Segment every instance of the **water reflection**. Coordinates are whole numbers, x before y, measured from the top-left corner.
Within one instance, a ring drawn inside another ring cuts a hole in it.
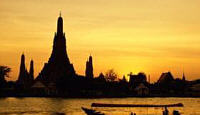
[[[200,103],[199,104],[200,100],[199,98],[121,98],[99,99],[74,99],[52,98],[0,98],[0,114],[3,115],[85,115],[83,111],[82,112],[81,107],[85,107],[90,108],[91,103],[95,102],[97,103],[101,102],[102,103],[111,103],[132,104],[165,104],[178,103],[180,102],[184,104],[184,108],[168,108],[171,114],[174,109],[179,110],[184,115],[200,115],[200,109],[199,111]],[[107,114],[105,115],[128,115],[131,113],[129,112],[134,112],[138,115],[162,115],[163,108],[93,108],[95,109],[103,112]]]

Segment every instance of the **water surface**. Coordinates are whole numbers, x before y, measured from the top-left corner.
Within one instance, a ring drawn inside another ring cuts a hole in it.
[[[53,98],[14,98],[8,97],[10,98],[0,98],[0,115],[60,115],[61,113],[65,113],[65,115],[85,115],[83,111],[82,112],[81,107],[86,107],[90,108],[91,103],[95,102],[98,103],[110,103],[135,104],[166,104],[179,103],[183,103],[185,107],[179,108],[169,108],[170,114],[171,114],[174,109],[179,110],[184,115],[200,115],[200,98],[113,98],[91,99],[75,99]],[[128,115],[131,113],[129,112],[134,112],[138,115],[162,115],[162,112],[163,108],[94,108],[107,114],[105,115]]]

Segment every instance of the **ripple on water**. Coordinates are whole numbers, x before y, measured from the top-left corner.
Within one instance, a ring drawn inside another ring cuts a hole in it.
[[[200,98],[113,98],[91,99],[73,99],[53,98],[1,98],[0,101],[0,115],[85,115],[83,111],[82,112],[81,107],[90,107],[91,103],[95,102],[98,103],[106,103],[137,104],[166,104],[179,103],[183,103],[185,107],[181,108],[169,108],[170,114],[175,109],[181,111],[182,115],[200,115]],[[162,115],[162,112],[163,108],[94,108],[107,114],[105,115],[128,115],[131,113],[129,112],[134,112],[138,115]]]

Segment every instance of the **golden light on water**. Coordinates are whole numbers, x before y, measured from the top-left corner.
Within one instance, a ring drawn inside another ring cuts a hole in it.
[[[70,60],[74,65],[77,73],[84,74],[85,70],[85,64],[87,57],[91,54],[94,60],[94,71],[96,75],[113,67],[120,76],[126,75],[130,72],[136,73],[142,71],[151,76],[153,81],[157,80],[161,73],[167,71],[171,71],[175,77],[182,77],[183,70],[186,75],[186,79],[196,79],[200,77],[199,66],[200,68],[200,31],[200,22],[199,5],[200,1],[196,0],[192,0],[188,1],[184,0],[139,0],[127,0],[123,1],[119,0],[85,0],[67,1],[63,0],[59,1],[53,0],[44,1],[38,0],[0,0],[0,41],[1,45],[0,52],[0,65],[7,65],[12,68],[10,80],[17,80],[20,60],[20,55],[25,52],[27,69],[29,69],[29,61],[33,58],[35,65],[35,75],[36,77],[42,68],[44,63],[48,61],[52,48],[54,33],[56,30],[56,20],[61,10],[64,21],[64,28],[67,38],[67,49]]]

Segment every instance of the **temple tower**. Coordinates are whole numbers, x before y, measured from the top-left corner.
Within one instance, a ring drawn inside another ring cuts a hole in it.
[[[15,82],[19,85],[21,85],[25,87],[27,83],[27,82],[29,79],[29,75],[26,69],[25,64],[25,56],[23,53],[21,56],[21,60],[19,73],[18,80]]]
[[[40,80],[47,84],[51,83],[54,84],[58,81],[63,77],[72,77],[76,75],[75,72],[73,65],[70,62],[67,53],[66,46],[66,42],[65,33],[63,33],[63,19],[60,14],[59,18],[58,16],[57,27],[57,31],[55,34],[53,42],[53,47],[51,55],[47,64],[46,62],[42,70],[39,75],[36,79],[36,80]]]
[[[62,15],[60,15],[57,22],[57,33],[55,33],[53,46],[53,50],[51,56],[49,60],[49,63],[62,64],[63,62],[67,64],[70,64],[66,49],[66,42],[65,33],[63,33],[63,20],[61,16]]]
[[[183,71],[183,75],[182,80],[185,81],[186,81],[185,75]]]
[[[94,77],[93,72],[93,67],[92,56],[90,54],[89,58],[90,59],[86,61],[86,65],[85,76],[89,78],[93,78]]]
[[[34,64],[33,60],[31,60],[30,65],[29,75],[31,80],[34,80]]]

